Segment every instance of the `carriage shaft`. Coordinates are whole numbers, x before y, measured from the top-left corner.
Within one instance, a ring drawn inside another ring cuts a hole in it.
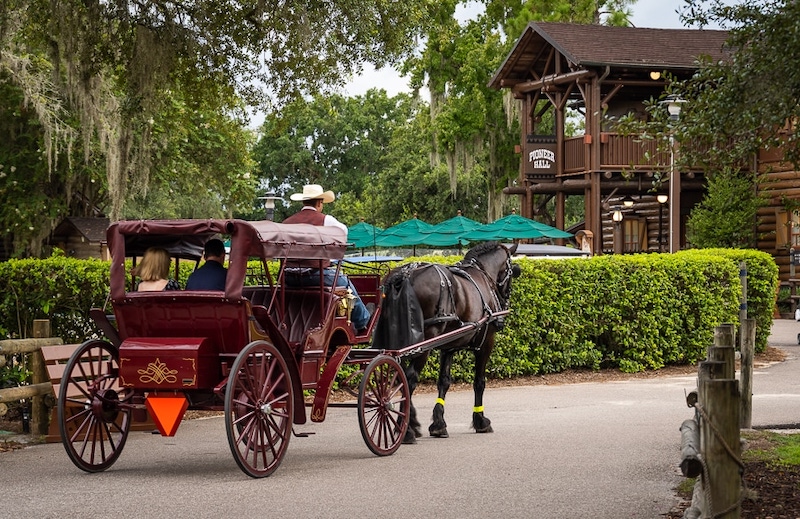
[[[355,349],[351,350],[348,358],[352,361],[359,359],[372,358],[382,354],[401,358],[407,356],[427,352],[470,333],[491,321],[508,314],[511,310],[503,310],[486,316],[475,322],[465,323],[462,327],[402,348],[395,350],[373,348]]]

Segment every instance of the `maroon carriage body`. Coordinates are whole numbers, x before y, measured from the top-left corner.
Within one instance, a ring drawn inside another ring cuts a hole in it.
[[[408,389],[401,365],[393,358],[360,348],[367,355],[351,356],[352,346],[370,341],[369,333],[380,312],[374,314],[366,334],[358,335],[348,318],[349,297],[338,288],[325,287],[321,274],[319,286],[297,288],[284,284],[283,267],[289,259],[322,266],[343,258],[346,247],[346,233],[335,227],[219,219],[201,220],[154,220],[122,221],[112,224],[106,233],[111,257],[110,294],[113,317],[96,308],[91,313],[108,340],[88,340],[70,357],[59,393],[59,425],[65,450],[76,465],[89,473],[104,470],[114,463],[125,444],[131,421],[149,410],[163,435],[174,435],[186,409],[223,411],[229,446],[239,467],[251,477],[269,476],[280,464],[292,433],[292,425],[307,422],[304,388],[316,391],[310,414],[314,421],[323,420],[338,368],[347,363],[360,367],[366,382],[361,384],[358,407],[363,436],[370,450],[383,456],[395,452],[405,431]],[[175,279],[181,259],[199,263],[205,242],[215,237],[230,237],[225,291],[134,291],[134,280],[125,259],[141,257],[149,247],[164,247],[175,264]],[[261,284],[244,286],[250,259],[261,260]],[[366,297],[378,302],[380,274],[365,278]],[[268,259],[281,262],[274,280],[267,267]],[[393,435],[385,432],[396,423]]]

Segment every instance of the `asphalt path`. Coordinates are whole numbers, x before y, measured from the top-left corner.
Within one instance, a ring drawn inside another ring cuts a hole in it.
[[[212,518],[229,517],[350,518],[354,517],[413,518],[659,518],[678,502],[673,489],[680,483],[680,423],[695,413],[685,405],[685,392],[696,388],[696,376],[679,376],[596,383],[488,388],[484,405],[496,432],[479,435],[470,430],[472,391],[455,391],[448,394],[446,416],[451,437],[444,439],[425,437],[387,457],[375,457],[362,441],[355,409],[329,409],[325,423],[296,426],[296,431],[316,433],[306,438],[293,437],[281,466],[270,478],[251,479],[239,470],[229,450],[222,417],[184,421],[173,439],[144,432],[132,432],[118,462],[103,473],[87,474],[73,466],[60,444],[37,445],[0,454],[0,517],[63,518],[83,517]],[[800,322],[776,320],[770,342],[788,353],[787,361],[754,370],[753,427],[793,427],[800,422],[800,385],[797,337]],[[429,414],[436,395],[421,394],[414,400],[423,417]]]

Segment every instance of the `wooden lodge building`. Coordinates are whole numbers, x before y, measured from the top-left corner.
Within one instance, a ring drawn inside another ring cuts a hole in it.
[[[81,259],[94,258],[106,260],[110,259],[107,246],[106,231],[110,224],[110,220],[105,217],[66,217],[52,232],[46,244],[52,247],[57,247],[63,250],[66,256]]]
[[[644,101],[659,98],[665,87],[665,72],[681,80],[696,72],[701,55],[718,61],[727,57],[724,46],[728,31],[680,29],[658,29],[534,22],[530,23],[488,85],[497,89],[508,88],[521,103],[521,169],[516,185],[504,191],[521,197],[522,214],[532,219],[548,200],[555,199],[554,226],[564,230],[565,199],[571,195],[583,195],[586,216],[580,236],[586,238],[593,252],[673,252],[686,247],[685,223],[690,212],[701,200],[706,189],[705,176],[700,168],[676,172],[669,157],[659,154],[654,142],[615,133],[609,123],[614,118],[633,112],[646,117]],[[758,249],[771,253],[780,267],[782,281],[790,278],[789,254],[791,245],[800,246],[800,216],[784,205],[786,199],[794,200],[800,208],[800,174],[781,163],[779,153],[761,152],[753,163],[775,181],[768,184],[770,204],[759,213]],[[565,135],[569,107],[583,115],[585,134],[571,137]],[[542,115],[553,110],[555,131],[541,131]],[[656,172],[666,176],[659,190],[653,191]],[[624,199],[634,204],[625,208]]]

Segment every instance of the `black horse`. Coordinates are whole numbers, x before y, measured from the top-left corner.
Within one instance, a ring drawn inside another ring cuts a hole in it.
[[[520,274],[519,266],[511,262],[511,255],[516,251],[516,244],[510,248],[496,242],[488,242],[470,249],[460,263],[450,266],[425,263],[410,263],[390,271],[383,280],[383,298],[380,316],[373,343],[387,349],[399,349],[450,333],[454,338],[437,346],[440,350],[440,368],[437,383],[438,395],[429,432],[434,437],[448,437],[444,413],[445,397],[451,382],[450,372],[454,353],[467,347],[475,353],[473,428],[478,432],[492,432],[491,421],[484,416],[483,405],[486,366],[494,345],[494,334],[503,327],[503,316],[494,314],[508,309],[512,278]],[[405,367],[411,395],[418,384],[419,374],[428,358],[431,349],[422,348],[423,352],[411,356]],[[421,436],[420,425],[412,402],[410,409],[409,424],[404,443],[414,443]],[[459,329],[466,333],[453,332]]]

